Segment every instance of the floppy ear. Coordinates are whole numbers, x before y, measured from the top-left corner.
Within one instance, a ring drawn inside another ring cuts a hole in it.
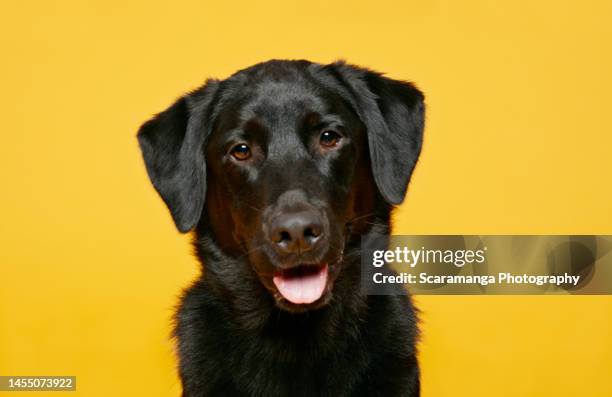
[[[155,188],[168,207],[179,231],[184,233],[193,229],[199,220],[204,206],[206,191],[206,169],[203,146],[209,131],[208,124],[209,108],[218,85],[217,81],[209,80],[203,87],[179,99],[167,109],[142,125],[137,136],[148,174]]]
[[[425,109],[423,93],[410,83],[387,78],[376,72],[337,61],[334,65],[342,82],[351,92],[356,110],[366,127],[373,174],[376,183],[384,199],[391,204],[400,204],[404,199],[411,175],[421,151]]]

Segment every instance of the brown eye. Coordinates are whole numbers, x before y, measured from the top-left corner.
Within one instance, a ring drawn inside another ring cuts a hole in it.
[[[321,133],[320,138],[320,144],[325,147],[328,148],[334,147],[338,144],[341,139],[341,135],[335,132],[336,131],[326,130]]]
[[[231,149],[230,154],[236,159],[240,161],[248,160],[251,156],[251,152],[249,147],[245,144],[237,144]]]

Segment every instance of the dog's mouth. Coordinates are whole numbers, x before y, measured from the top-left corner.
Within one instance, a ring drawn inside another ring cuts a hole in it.
[[[327,264],[321,265],[301,265],[285,270],[277,272],[273,277],[273,282],[281,296],[288,301],[294,304],[304,305],[313,303],[319,300],[325,293],[328,282],[328,271],[329,269]]]

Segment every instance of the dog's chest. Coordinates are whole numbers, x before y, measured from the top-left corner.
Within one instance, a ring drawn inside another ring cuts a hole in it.
[[[245,340],[233,346],[231,356],[225,357],[232,383],[241,394],[253,396],[289,396],[293,397],[304,396],[350,396],[358,380],[362,379],[369,363],[369,357],[356,345],[336,341],[334,348],[304,341],[262,340],[254,341]]]

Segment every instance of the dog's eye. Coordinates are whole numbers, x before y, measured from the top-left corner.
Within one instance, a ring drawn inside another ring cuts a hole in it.
[[[341,135],[334,131],[330,130],[326,130],[321,133],[320,138],[320,144],[325,147],[328,148],[334,147],[339,143],[341,139]]]
[[[249,147],[245,144],[241,143],[236,145],[230,150],[230,154],[236,159],[240,161],[248,160],[251,156],[251,151]]]

